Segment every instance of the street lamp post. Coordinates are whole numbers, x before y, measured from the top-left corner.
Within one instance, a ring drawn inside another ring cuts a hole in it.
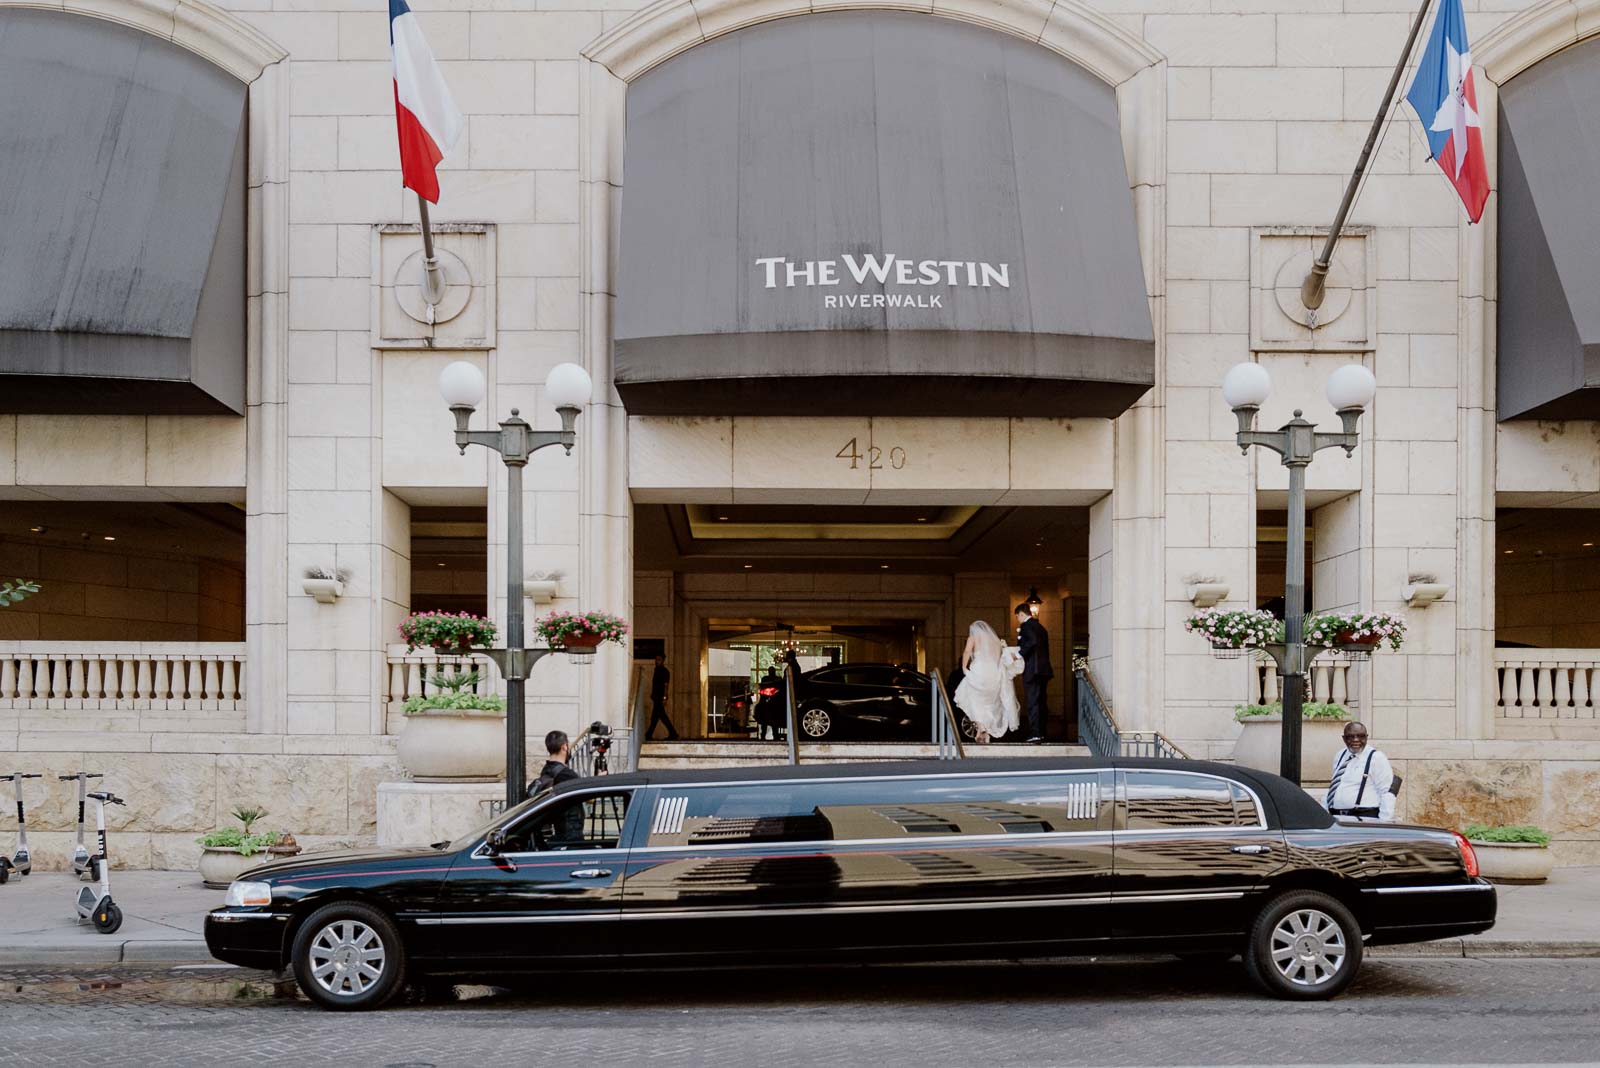
[[[506,807],[520,803],[525,787],[526,681],[534,665],[553,650],[524,648],[522,493],[522,474],[530,456],[541,449],[560,444],[569,455],[576,442],[575,424],[582,408],[592,397],[592,381],[582,367],[571,363],[559,364],[550,371],[545,384],[545,398],[555,407],[563,422],[561,431],[534,431],[513,407],[510,418],[500,423],[498,430],[474,431],[468,426],[471,415],[486,393],[484,374],[472,363],[460,360],[445,367],[439,378],[440,392],[455,418],[455,442],[463,455],[468,445],[481,445],[500,453],[507,470],[507,608],[505,649],[473,649],[494,659],[506,682],[507,727]]]
[[[1327,380],[1327,398],[1341,419],[1342,430],[1336,433],[1316,432],[1314,423],[1303,418],[1301,410],[1295,410],[1293,419],[1275,432],[1254,429],[1256,415],[1271,391],[1270,375],[1257,363],[1247,362],[1233,366],[1222,382],[1223,396],[1239,420],[1236,441],[1245,454],[1253,444],[1277,452],[1289,474],[1285,600],[1283,645],[1268,646],[1282,678],[1282,717],[1280,773],[1293,782],[1300,783],[1302,724],[1305,676],[1308,663],[1303,637],[1305,581],[1304,541],[1306,520],[1305,471],[1320,449],[1340,447],[1350,456],[1359,443],[1358,420],[1377,392],[1375,377],[1364,367],[1355,363],[1337,369]]]

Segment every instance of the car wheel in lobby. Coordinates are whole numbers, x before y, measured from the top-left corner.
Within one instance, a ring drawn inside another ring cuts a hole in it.
[[[293,943],[292,964],[298,984],[307,997],[325,1008],[336,1010],[363,1010],[381,1007],[401,989],[406,964],[405,953],[398,931],[390,919],[377,909],[355,902],[337,902],[317,910],[301,925]]]
[[[1360,926],[1346,907],[1334,897],[1317,891],[1293,890],[1273,898],[1258,915],[1252,927],[1243,958],[1249,978],[1267,992],[1281,998],[1299,1000],[1320,1000],[1338,995],[1355,979],[1364,953]]]
[[[799,715],[801,732],[808,740],[815,741],[825,740],[833,732],[835,720],[831,710],[821,705],[804,708]]]

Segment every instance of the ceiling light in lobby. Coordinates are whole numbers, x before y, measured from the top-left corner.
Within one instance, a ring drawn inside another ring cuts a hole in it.
[[[47,532],[47,527],[40,525],[35,525],[30,527],[31,533],[41,534]]]

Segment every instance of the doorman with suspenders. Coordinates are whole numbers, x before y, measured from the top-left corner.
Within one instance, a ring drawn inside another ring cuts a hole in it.
[[[1368,746],[1368,729],[1360,722],[1351,722],[1344,728],[1343,737],[1345,747],[1335,760],[1330,785],[1322,802],[1331,814],[1388,820],[1393,818],[1398,783],[1388,759],[1381,751]]]

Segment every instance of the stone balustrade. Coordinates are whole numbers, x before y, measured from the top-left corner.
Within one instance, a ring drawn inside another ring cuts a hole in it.
[[[245,643],[0,641],[0,709],[29,710],[126,710],[243,711]]]
[[[1600,649],[1566,648],[1496,649],[1495,655],[1498,686],[1497,713],[1500,717],[1518,719],[1595,719],[1600,697],[1595,693],[1600,686]]]
[[[480,678],[470,691],[485,695],[495,692],[489,659],[470,654],[442,655],[429,649],[418,649],[408,652],[403,644],[387,646],[389,677],[387,696],[388,712],[398,715],[407,699],[413,696],[424,696],[437,690],[428,680],[438,673],[452,674],[477,672]]]
[[[1312,662],[1308,675],[1306,701],[1331,702],[1352,710],[1359,704],[1358,688],[1353,684],[1352,669],[1358,661],[1349,655],[1335,651],[1320,653]],[[1252,664],[1249,701],[1256,704],[1272,704],[1281,701],[1281,681],[1271,657],[1259,656]]]

